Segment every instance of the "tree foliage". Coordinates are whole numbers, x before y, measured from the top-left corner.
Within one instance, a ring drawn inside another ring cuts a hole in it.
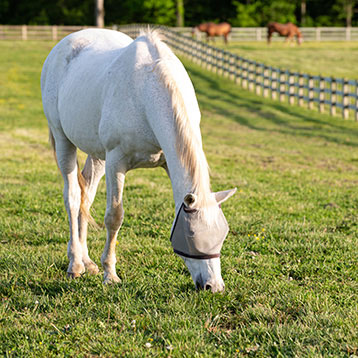
[[[215,22],[228,21],[234,26],[265,26],[269,21],[286,22],[291,21],[301,26],[301,2],[306,3],[306,11],[304,15],[304,26],[344,26],[349,25],[358,26],[358,0],[219,0],[105,0],[105,25],[132,23],[154,23],[176,26],[178,7],[184,14],[184,21],[186,26],[191,26],[202,22],[211,21]],[[95,18],[94,16],[95,0],[0,0],[0,24],[33,24],[94,25]]]

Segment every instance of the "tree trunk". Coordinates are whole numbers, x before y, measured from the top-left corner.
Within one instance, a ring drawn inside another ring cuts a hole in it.
[[[304,26],[305,22],[306,10],[306,0],[301,0],[301,26]]]
[[[95,0],[95,12],[96,26],[102,28],[104,27],[104,0]]]
[[[346,25],[347,27],[351,27],[352,22],[353,6],[353,0],[346,0]]]
[[[183,0],[177,0],[177,17],[176,26],[179,27],[184,27],[184,5]]]

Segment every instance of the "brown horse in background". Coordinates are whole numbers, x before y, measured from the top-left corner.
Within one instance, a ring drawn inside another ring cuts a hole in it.
[[[302,35],[297,26],[292,23],[282,24],[274,22],[268,24],[267,29],[268,29],[267,38],[268,44],[270,44],[273,32],[277,32],[280,36],[284,36],[286,37],[286,41],[292,41],[295,35],[297,38],[297,44],[301,44],[303,38]]]
[[[207,40],[208,42],[209,38],[213,38],[216,36],[223,36],[226,44],[228,41],[228,36],[231,31],[231,26],[229,23],[225,22],[219,24],[211,23],[213,22],[209,22],[207,23],[203,23],[193,28],[192,32],[192,36],[193,35],[199,32],[205,32],[207,36]]]

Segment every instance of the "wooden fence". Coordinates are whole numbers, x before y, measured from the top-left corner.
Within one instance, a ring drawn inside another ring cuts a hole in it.
[[[0,25],[0,40],[49,40],[58,41],[70,33],[85,28],[84,26],[36,26],[22,25],[18,26],[10,25]],[[324,27],[310,28],[300,28],[305,41],[358,41],[358,27],[338,28],[340,27]],[[236,42],[255,41],[266,41],[267,33],[267,29],[263,27],[257,27],[245,28],[233,27],[229,40]],[[191,27],[178,27],[172,29],[187,36],[191,35]],[[275,34],[274,34],[273,41],[284,41]],[[204,40],[205,34],[199,34],[198,40]],[[118,28],[115,25],[110,28]]]
[[[358,41],[358,27],[302,27],[300,30],[305,41]],[[266,41],[267,37],[267,27],[233,27],[230,36],[230,41],[235,42],[243,42]],[[192,27],[178,27],[173,29],[187,36],[191,36]],[[285,41],[276,34],[273,34],[272,41]],[[206,35],[202,33],[199,34],[197,39],[204,40]]]
[[[328,113],[334,116],[340,115],[345,119],[352,117],[358,121],[358,81],[339,78],[316,76],[277,68],[244,58],[240,56],[204,43],[166,27],[159,27],[164,35],[166,43],[173,48],[175,52],[187,57],[203,67],[218,74],[229,78],[245,88],[259,95],[281,101],[285,101],[292,105],[304,106],[310,109],[316,109],[322,113]],[[119,30],[135,38],[138,34],[141,26],[132,25],[128,26],[120,26]]]
[[[71,33],[85,28],[87,27],[82,26],[35,26],[21,25],[17,26],[7,25],[0,25],[0,40],[44,40],[57,41],[61,39]]]

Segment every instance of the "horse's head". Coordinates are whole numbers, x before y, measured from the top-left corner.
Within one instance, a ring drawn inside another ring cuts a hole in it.
[[[301,33],[299,31],[297,34],[297,43],[300,45],[303,41],[303,37]]]
[[[200,209],[195,209],[197,198],[194,194],[190,193],[185,196],[183,204],[178,212],[172,229],[171,238],[171,242],[175,253],[182,257],[189,270],[197,289],[209,289],[213,292],[224,291],[224,283],[221,274],[220,253],[224,240],[228,234],[229,228],[227,222],[221,209],[220,204],[225,201],[236,192],[236,189],[213,193],[212,194],[215,198],[216,204],[210,208],[211,223],[207,221]]]

